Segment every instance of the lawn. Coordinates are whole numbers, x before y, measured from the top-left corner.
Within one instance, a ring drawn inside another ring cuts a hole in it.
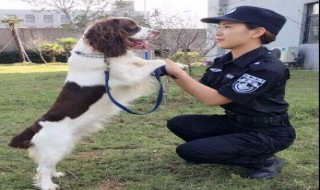
[[[67,173],[65,177],[53,180],[64,190],[187,190],[319,190],[319,184],[319,143],[319,100],[319,72],[296,70],[291,72],[291,78],[288,82],[286,98],[290,105],[289,113],[291,120],[297,131],[297,138],[294,144],[288,149],[277,154],[286,160],[286,164],[279,175],[272,180],[255,180],[243,179],[239,176],[244,170],[244,168],[205,164],[198,165],[187,164],[176,155],[174,147],[183,142],[166,129],[166,120],[177,115],[194,113],[201,114],[222,113],[222,109],[215,107],[208,107],[180,90],[175,85],[171,84],[170,91],[166,93],[164,101],[159,110],[154,113],[144,116],[136,116],[123,113],[94,136],[81,142],[72,154],[58,164],[58,169]],[[50,107],[60,91],[66,76],[66,65],[33,65],[29,66],[0,66],[0,95],[0,190],[29,190],[36,189],[31,185],[36,166],[28,156],[26,150],[11,149],[7,145],[11,137],[30,125]],[[150,109],[155,99],[155,94],[154,96],[138,100],[133,108],[140,111]],[[195,67],[194,72],[195,78],[199,78],[204,71],[205,67]]]

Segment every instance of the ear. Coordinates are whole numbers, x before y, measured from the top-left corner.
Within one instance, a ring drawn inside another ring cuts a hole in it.
[[[252,38],[259,38],[263,35],[265,34],[266,30],[266,29],[262,27],[258,27],[258,28],[252,30],[253,34],[252,32]]]
[[[107,57],[117,57],[122,55],[126,53],[127,46],[126,45],[126,39],[127,37],[123,31],[119,30],[119,21],[117,20],[114,19],[110,20],[106,20],[95,23],[84,35],[86,39],[90,46],[92,46],[95,51],[98,51],[102,53]]]

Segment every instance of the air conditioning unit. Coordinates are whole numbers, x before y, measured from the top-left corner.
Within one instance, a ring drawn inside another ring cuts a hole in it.
[[[273,47],[275,48],[271,48],[273,54],[274,54],[283,62],[288,64],[291,63],[295,63],[297,60],[299,56],[298,47]]]

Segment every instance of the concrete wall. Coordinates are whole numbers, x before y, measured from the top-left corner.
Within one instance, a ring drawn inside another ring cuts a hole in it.
[[[73,32],[60,28],[41,28],[43,29],[37,28],[19,28],[19,35],[23,44],[26,49],[35,49],[34,40],[38,40],[42,42],[55,42],[59,38],[68,38],[66,37],[80,38],[83,33],[77,33]],[[187,29],[184,34],[183,33],[181,39],[190,39],[190,36],[187,35],[195,36],[193,35],[198,34],[197,40],[196,40],[188,47],[193,51],[200,51],[205,49],[206,45],[205,41],[206,41],[205,29]],[[175,30],[168,30],[166,31],[161,31],[161,32],[167,40],[166,47],[170,49],[170,47],[175,47],[176,40],[179,31]],[[11,31],[8,29],[0,29],[0,51],[10,42],[12,38]],[[9,46],[2,51],[4,52],[18,51],[14,41],[12,41]],[[140,57],[144,57],[144,51],[136,51]],[[158,47],[154,45],[150,44],[150,47],[154,50],[158,49]],[[157,39],[161,39],[161,35],[160,37]],[[181,51],[181,47],[178,51]],[[154,55],[151,57],[155,58]]]
[[[263,0],[245,0],[241,1],[237,0],[208,0],[208,16],[211,17],[223,14],[227,12],[235,7],[247,5],[261,7],[273,10],[283,15],[288,19],[285,25],[278,35],[276,41],[266,46],[270,49],[274,47],[298,47],[300,53],[305,55],[306,59],[305,59],[307,68],[311,69],[315,69],[319,68],[319,53],[315,53],[319,51],[319,43],[313,44],[302,44],[304,28],[304,24],[306,19],[306,4],[310,3],[317,2],[316,0],[281,0],[277,1]],[[220,50],[217,48],[208,55],[208,59],[212,59],[217,56],[225,52]],[[222,4],[226,6],[218,6]]]
[[[54,42],[59,38],[63,38],[70,37],[77,38],[81,37],[81,33],[77,33],[56,28],[44,28],[40,29],[36,28],[30,29],[29,27],[28,29],[24,28],[25,29],[19,29],[19,35],[23,43],[24,47],[27,47],[27,49],[34,49],[34,45],[33,41],[39,39],[37,40],[48,42]],[[11,31],[8,29],[1,29],[0,27],[0,50],[1,50],[9,43],[12,38]],[[16,51],[17,49],[15,44],[13,40],[10,45],[6,48],[5,48],[4,52]]]
[[[305,62],[305,67],[306,69],[315,70],[319,70],[319,44],[303,44],[299,45],[299,53],[303,54],[305,57],[304,64]]]

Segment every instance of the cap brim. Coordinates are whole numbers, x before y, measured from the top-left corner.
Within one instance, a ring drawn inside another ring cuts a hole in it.
[[[208,23],[219,23],[220,21],[224,21],[239,22],[246,22],[244,21],[230,17],[225,16],[221,16],[219,17],[213,17],[205,18],[201,19],[201,22]]]

